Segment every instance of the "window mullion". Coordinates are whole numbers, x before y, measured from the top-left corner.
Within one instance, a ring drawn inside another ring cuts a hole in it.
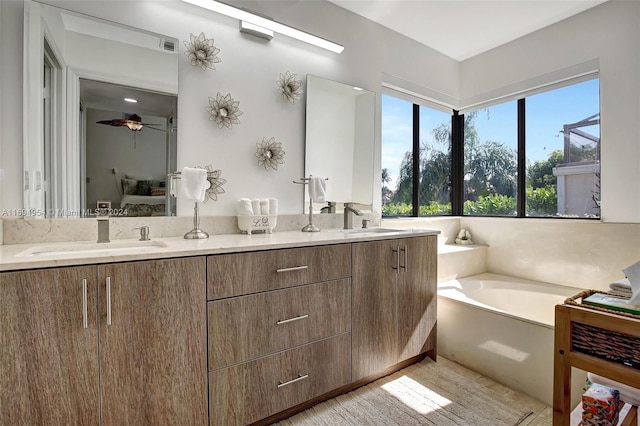
[[[451,197],[452,209],[451,214],[455,216],[462,216],[464,211],[464,115],[460,115],[458,111],[454,110],[452,116],[451,139]]]
[[[420,180],[420,121],[419,104],[413,104],[413,146],[412,169],[412,216],[416,217],[419,216],[419,202]]]
[[[525,99],[523,98],[518,100],[517,119],[518,123],[517,138],[517,217],[526,217],[526,120],[525,111],[526,113]]]

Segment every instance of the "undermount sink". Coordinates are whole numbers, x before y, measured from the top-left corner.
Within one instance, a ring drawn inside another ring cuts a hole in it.
[[[372,234],[393,233],[405,233],[409,231],[405,229],[381,228],[360,228],[358,229],[352,229],[342,230],[340,231],[346,234]]]
[[[24,257],[43,256],[76,255],[91,254],[105,254],[118,253],[130,251],[137,253],[142,252],[149,252],[168,247],[166,243],[159,241],[116,241],[107,243],[99,243],[83,242],[32,247],[16,255]]]

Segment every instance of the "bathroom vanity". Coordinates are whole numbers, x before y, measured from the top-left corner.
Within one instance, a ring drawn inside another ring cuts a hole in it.
[[[331,231],[311,235],[293,232],[247,236],[219,234],[198,242],[169,238],[151,252],[92,253],[28,255],[28,260],[20,253],[40,253],[29,245],[0,246],[0,400],[0,425],[75,424],[239,425],[275,421],[329,397],[347,391],[422,358],[426,354],[436,359],[436,232],[408,230],[384,233],[347,233]]]

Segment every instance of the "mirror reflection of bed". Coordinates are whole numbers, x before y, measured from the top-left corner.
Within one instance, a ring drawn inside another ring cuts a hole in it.
[[[97,200],[108,200],[116,213],[122,216],[162,216],[175,214],[175,202],[168,194],[167,174],[175,169],[175,135],[176,97],[92,80],[80,79],[81,90],[82,120],[85,124],[84,138],[84,204],[87,211],[94,210]],[[126,102],[123,98],[136,99],[136,103]]]

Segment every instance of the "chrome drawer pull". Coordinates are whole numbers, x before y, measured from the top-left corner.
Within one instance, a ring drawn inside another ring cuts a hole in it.
[[[277,387],[278,388],[280,388],[294,383],[302,380],[308,378],[308,374],[304,374],[306,375],[298,375],[300,376],[296,378],[286,382],[280,382]]]
[[[302,315],[300,316],[299,316],[291,318],[284,320],[280,320],[275,323],[278,325],[285,324],[303,319],[308,318],[309,315]]]
[[[407,254],[408,248],[406,244],[401,250],[403,253],[404,261],[404,265],[401,265],[401,268],[404,269],[405,273],[407,270],[407,262],[408,262],[407,258]]]
[[[308,265],[304,265],[302,266],[291,267],[287,268],[278,269],[275,271],[279,273],[281,272],[285,272],[301,270],[308,269]]]
[[[400,265],[400,251],[399,247],[397,247],[391,251],[396,254],[395,265],[395,266],[391,268],[397,272],[395,273],[399,273]]]
[[[111,324],[111,281],[110,277],[106,277],[106,292],[107,314],[107,325],[110,326]]]
[[[87,279],[83,279],[82,282],[82,325],[84,329],[88,328],[88,315],[87,308],[88,310],[87,295]]]

